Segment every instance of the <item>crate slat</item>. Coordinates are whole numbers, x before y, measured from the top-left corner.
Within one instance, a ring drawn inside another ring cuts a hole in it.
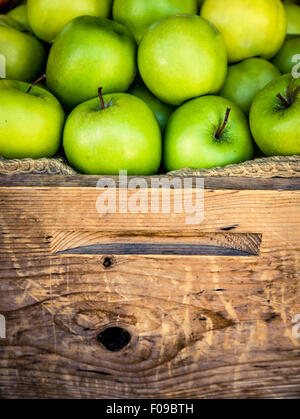
[[[5,315],[7,323],[7,339],[0,339],[0,397],[43,397],[149,398],[278,397],[297,398],[300,394],[300,339],[293,337],[293,316],[300,313],[300,179],[269,179],[213,178],[205,179],[205,215],[200,225],[186,225],[186,214],[171,213],[125,214],[99,214],[95,207],[100,192],[95,188],[99,176],[0,176],[0,313]],[[130,342],[120,351],[110,351],[98,340],[101,333],[111,327],[119,327],[130,334]],[[176,190],[171,190],[171,201],[176,198]],[[185,254],[187,247],[194,252]],[[134,192],[127,190],[129,198]]]

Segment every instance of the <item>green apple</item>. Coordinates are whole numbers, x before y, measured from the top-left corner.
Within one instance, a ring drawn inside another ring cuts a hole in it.
[[[76,17],[85,15],[101,17],[108,17],[111,9],[112,0],[31,0],[27,1],[29,23],[35,35],[39,38],[47,42],[53,42],[64,26]]]
[[[138,53],[138,65],[142,79],[151,92],[162,101],[171,105],[179,105],[192,98],[211,93],[217,93],[224,83],[227,71],[227,55],[223,39],[215,27],[206,20],[198,16],[192,15],[176,15],[165,19],[151,26],[140,43]]]
[[[247,119],[239,107],[227,99],[217,96],[204,96],[190,101],[183,105],[174,112],[170,119],[166,132],[164,148],[164,163],[167,171],[171,171],[189,167],[194,169],[209,168],[241,162],[252,159],[254,152],[254,148],[250,133]]]
[[[249,113],[252,102],[257,93],[271,81],[280,76],[280,71],[275,66],[265,59],[259,58],[249,58],[237,64],[230,66],[228,72],[226,80],[219,94],[235,103],[243,110],[246,115]]]
[[[268,84],[255,98],[251,107],[250,114],[250,126],[253,137],[260,149],[268,156],[292,155],[300,154],[300,78],[294,79],[291,74],[286,74]]]
[[[135,96],[124,93],[107,94],[102,97],[101,89],[99,89],[100,100],[96,98],[81,104],[72,111],[67,120],[64,132],[63,142],[65,153],[71,165],[83,173],[92,174],[118,175],[120,170],[127,170],[129,175],[149,175],[157,173],[161,163],[162,147],[160,129],[153,113],[143,101]]]
[[[81,16],[71,21],[57,37],[50,51],[47,66],[47,86],[67,108],[72,108],[81,103],[97,96],[98,85],[104,85],[104,93],[121,93],[127,91],[134,79],[136,72],[136,44],[128,29],[119,23],[107,19],[88,16]]]
[[[273,62],[281,72],[283,74],[289,73],[293,71],[293,68],[299,75],[300,71],[300,67],[296,64],[300,62],[300,36],[287,38],[282,47],[274,58]]]
[[[30,32],[31,32],[31,29],[29,25],[28,18],[27,9],[27,5],[25,4],[23,4],[13,9],[9,12],[7,13],[7,17],[8,16],[16,21],[21,26],[22,30],[26,30]]]
[[[25,81],[33,81],[43,73],[46,60],[46,53],[44,47],[38,40],[28,33],[21,32],[8,24],[19,25],[15,20],[7,16],[6,15],[5,20],[0,19],[0,55],[4,56],[6,71],[6,77],[10,79]]]
[[[154,23],[166,17],[178,14],[197,14],[197,0],[119,0],[115,0],[113,7],[113,19],[124,24],[130,29],[138,43],[140,42],[148,28]]]
[[[201,15],[213,23],[220,31],[224,38],[227,49],[230,63],[234,63],[249,58],[257,56],[268,59],[274,56],[280,48],[285,38],[287,25],[287,20],[285,10],[281,0],[205,0],[201,11]]]
[[[23,31],[24,28],[23,27],[20,23],[11,17],[7,15],[0,15],[0,25],[13,28],[19,31]]]
[[[158,100],[144,85],[139,83],[134,86],[127,92],[142,99],[150,108],[153,112],[158,122],[162,132],[164,131],[168,122],[169,118],[173,111],[172,107]]]
[[[52,157],[57,151],[60,146],[64,122],[64,112],[61,106],[57,100],[52,94],[41,88],[35,86],[31,88],[30,84],[18,81],[13,81],[7,80],[0,80],[0,101],[1,105],[0,120],[0,156],[11,159],[18,158],[32,158],[36,159],[44,157]]]
[[[287,32],[288,35],[300,35],[300,6],[299,6],[295,4],[286,4],[285,7],[288,21]]]

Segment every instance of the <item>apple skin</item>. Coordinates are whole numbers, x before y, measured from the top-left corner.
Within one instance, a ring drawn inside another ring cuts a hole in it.
[[[21,26],[21,30],[26,30],[31,33],[31,29],[29,25],[27,10],[27,5],[25,4],[21,4],[21,5],[13,9],[9,12],[7,13],[7,17],[8,16],[16,21]]]
[[[300,6],[299,6],[295,4],[286,4],[285,7],[288,21],[287,32],[288,35],[300,35]]]
[[[5,80],[0,80],[0,100],[1,104],[0,123],[0,155],[5,158],[12,159],[52,157],[57,151],[61,143],[62,134],[65,116],[62,107],[53,95],[40,87],[33,87],[30,93],[26,93],[30,84],[18,81]]]
[[[75,18],[84,15],[103,17],[107,18],[109,15],[111,10],[112,0],[41,0],[28,0],[27,2],[29,23],[35,35],[42,40],[50,43],[54,41],[56,37],[64,27],[68,23]]]
[[[255,98],[251,107],[250,114],[250,126],[253,137],[256,143],[266,156],[270,156],[293,155],[300,154],[300,79],[294,79],[291,74],[286,74],[268,84]],[[287,109],[283,107],[280,100],[276,95],[280,94],[287,99],[287,89],[289,85],[299,89],[294,103]]]
[[[250,108],[254,98],[258,92],[268,84],[268,83],[281,75],[280,71],[275,66],[265,59],[259,58],[250,58],[237,64],[230,66],[228,72],[226,80],[219,94],[237,104],[247,116],[249,114]]]
[[[44,47],[41,42],[31,35],[20,31],[11,26],[7,26],[3,20],[0,21],[0,54],[6,58],[6,78],[22,81],[32,82],[43,73],[46,62],[46,52]],[[8,16],[6,16],[6,23],[9,23],[18,27],[19,24]]]
[[[167,171],[179,170],[183,168],[191,168],[196,169],[209,168],[241,162],[252,159],[254,152],[254,148],[249,129],[247,119],[239,107],[227,99],[217,96],[206,96],[194,99],[186,103],[175,111],[171,117],[166,131],[164,147],[164,163]],[[216,139],[215,134],[222,127],[226,114],[227,108],[231,108],[227,125],[219,139]]]
[[[286,39],[282,47],[273,59],[272,61],[279,70],[283,74],[291,73],[292,70],[297,63],[293,61],[293,57],[300,54],[300,35],[295,37],[291,37]]]
[[[138,43],[140,42],[148,28],[154,23],[166,17],[175,15],[176,14],[197,14],[197,0],[119,0],[115,0],[113,7],[113,19],[125,25],[130,29]]]
[[[65,153],[71,165],[81,172],[88,174],[95,174],[118,175],[120,170],[127,170],[129,175],[151,175],[157,173],[160,166],[162,154],[162,145],[160,129],[153,113],[143,101],[135,96],[124,93],[103,95],[105,109],[101,109],[99,98],[93,99],[80,105],[72,111],[68,118],[65,126],[63,142]]]
[[[71,109],[81,103],[97,96],[98,86],[103,86],[103,93],[121,93],[127,91],[136,76],[136,43],[127,28],[120,24],[107,19],[88,16],[82,16],[71,21],[57,37],[50,51],[46,70],[48,87],[66,107]]]
[[[224,83],[227,71],[227,55],[223,39],[215,27],[203,18],[193,15],[177,15],[165,19],[151,26],[140,43],[138,51],[138,64],[141,76],[148,89],[160,100],[171,105],[179,105],[192,98],[211,93],[212,94],[218,92]]]
[[[148,105],[153,112],[157,120],[162,132],[164,132],[168,122],[169,118],[173,112],[174,108],[160,101],[142,84],[137,84],[131,88],[128,93],[140,98]]]
[[[284,7],[281,0],[206,0],[203,5],[201,11],[201,15],[213,23],[220,31],[224,39],[227,49],[230,64],[249,58],[259,56],[266,59],[273,57],[279,50],[285,38],[287,25],[287,19]]]
[[[24,27],[16,20],[11,17],[7,14],[6,15],[2,14],[0,14],[0,25],[13,28],[19,31],[23,31],[24,29]]]

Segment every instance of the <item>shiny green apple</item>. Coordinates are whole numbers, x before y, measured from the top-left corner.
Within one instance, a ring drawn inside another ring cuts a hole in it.
[[[57,37],[50,51],[46,70],[48,87],[67,108],[72,108],[85,101],[96,97],[98,86],[103,85],[105,93],[116,93],[125,92],[133,82],[136,72],[136,43],[128,29],[119,23],[107,19],[88,16],[81,16],[71,21]]]
[[[13,9],[9,12],[6,15],[18,22],[19,25],[21,26],[22,30],[26,30],[30,32],[31,32],[31,29],[29,25],[27,9],[27,5],[25,4],[21,4],[21,5]]]
[[[6,15],[0,14],[0,25],[13,28],[19,31],[21,31],[24,29],[22,25],[16,20],[11,17],[7,14]]]
[[[30,85],[29,83],[7,80],[0,80],[0,101],[1,105],[0,120],[0,156],[11,159],[52,157],[56,153],[60,146],[65,116],[62,107],[53,95],[40,87],[34,87],[29,91]]]
[[[288,21],[287,32],[288,35],[300,35],[300,7],[296,4],[286,4],[285,7]]]
[[[115,0],[113,7],[113,19],[124,24],[130,29],[138,43],[140,42],[148,28],[154,23],[166,17],[178,14],[197,14],[197,0],[119,0]]]
[[[165,19],[151,26],[140,43],[138,51],[138,65],[142,79],[151,92],[162,101],[171,105],[179,105],[192,98],[211,93],[217,93],[224,83],[227,71],[227,55],[223,39],[217,29],[205,19],[194,15],[177,15]]]
[[[259,148],[268,156],[293,155],[300,154],[300,78],[296,79],[289,74],[286,74],[268,84],[255,98],[251,107],[250,114],[250,126],[253,137]]]
[[[6,77],[11,79],[31,82],[41,75],[44,70],[46,59],[46,53],[42,44],[34,37],[28,33],[22,32],[17,29],[22,29],[18,22],[8,16],[4,16],[3,20],[0,17],[0,56],[4,57],[6,72]]]
[[[148,105],[155,115],[160,127],[163,133],[165,129],[168,122],[169,118],[172,113],[174,109],[170,106],[164,103],[159,100],[142,84],[138,83],[131,88],[128,92],[129,93],[140,98]]]
[[[76,17],[85,15],[101,17],[108,17],[111,9],[112,0],[28,0],[27,2],[29,23],[35,35],[39,38],[47,42],[53,42],[56,37],[66,24]]]
[[[300,77],[300,35],[295,37],[290,37],[286,39],[282,47],[273,59],[273,63],[275,64],[282,74],[290,73],[294,70],[297,75],[294,77],[296,78]]]
[[[149,175],[157,173],[161,163],[162,147],[160,130],[154,114],[142,100],[132,95],[125,93],[102,95],[100,100],[96,98],[81,104],[72,111],[67,120],[64,132],[63,144],[66,156],[71,165],[81,172],[89,174],[95,174],[118,175],[120,170],[126,170],[129,175]]]
[[[254,151],[253,142],[250,133],[247,119],[239,107],[227,99],[217,96],[206,96],[194,99],[186,103],[176,110],[171,117],[166,131],[164,147],[164,163],[167,171],[178,170],[184,168],[192,168],[196,169],[217,167],[249,160],[253,157]]]
[[[226,80],[219,94],[235,103],[243,110],[246,115],[249,113],[252,102],[257,93],[271,81],[280,76],[280,72],[273,64],[266,60],[261,58],[251,58],[230,66],[228,72]]]
[[[227,49],[230,63],[234,63],[249,58],[258,56],[268,59],[274,56],[280,48],[285,38],[287,25],[287,19],[284,7],[281,0],[205,0],[201,10],[201,15],[213,23],[220,31],[224,38]]]

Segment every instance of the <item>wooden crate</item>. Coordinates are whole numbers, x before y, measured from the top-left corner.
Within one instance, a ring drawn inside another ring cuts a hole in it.
[[[0,312],[6,319],[6,339],[0,339],[0,398],[39,398],[220,398],[296,398],[300,396],[300,343],[293,320],[300,311],[300,179],[278,179],[210,178],[205,180],[205,217],[200,225],[186,225],[185,214],[170,213],[128,214],[100,214],[95,207],[100,192],[95,188],[98,177],[25,175],[0,177],[1,224],[0,237]],[[117,193],[125,193],[121,187]]]

